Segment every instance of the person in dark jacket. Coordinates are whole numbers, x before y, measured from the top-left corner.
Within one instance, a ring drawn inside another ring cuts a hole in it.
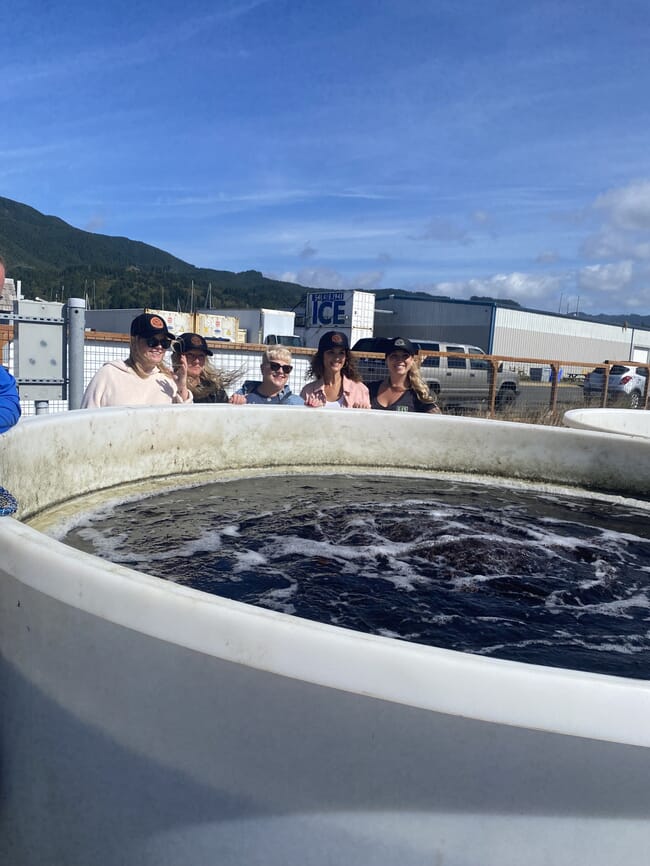
[[[2,366],[0,366],[0,433],[4,433],[17,423],[21,415],[21,410],[17,385],[13,376]]]

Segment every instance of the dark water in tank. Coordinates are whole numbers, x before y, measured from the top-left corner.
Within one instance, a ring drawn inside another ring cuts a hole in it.
[[[105,558],[210,593],[350,629],[489,656],[637,678],[650,678],[650,507],[643,504],[446,479],[351,476],[283,476],[221,482],[126,503],[86,516],[62,540]]]

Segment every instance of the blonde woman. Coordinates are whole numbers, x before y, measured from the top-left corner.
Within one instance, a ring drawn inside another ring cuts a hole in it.
[[[386,341],[386,356],[387,376],[381,381],[369,384],[371,409],[407,412],[440,413],[435,398],[431,395],[428,387],[421,377],[418,355],[419,347],[407,339],[398,337]]]
[[[228,403],[228,397],[225,389],[241,376],[240,371],[229,373],[215,369],[207,359],[213,355],[204,337],[198,334],[189,332],[181,335],[172,342],[172,369],[177,373],[185,362],[187,373],[187,385],[193,396],[194,403]]]
[[[93,408],[114,406],[161,405],[176,403],[193,403],[193,397],[187,386],[187,365],[183,363],[175,374],[164,364],[163,359],[174,338],[163,319],[156,314],[141,314],[132,321],[130,329],[131,336],[130,353],[126,360],[112,361],[105,364],[99,369],[87,387],[82,400],[81,408]]]
[[[288,383],[288,378],[293,369],[291,352],[285,347],[277,346],[268,349],[263,353],[261,367],[262,381],[245,382],[243,386],[229,399],[232,404],[251,404],[305,406],[303,400],[291,392]]]

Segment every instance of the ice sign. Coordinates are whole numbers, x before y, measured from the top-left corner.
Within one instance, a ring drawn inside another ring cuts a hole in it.
[[[346,316],[346,292],[324,292],[322,293],[311,293],[310,298],[311,308],[310,325],[317,327],[321,326],[330,327],[340,327],[345,324]]]

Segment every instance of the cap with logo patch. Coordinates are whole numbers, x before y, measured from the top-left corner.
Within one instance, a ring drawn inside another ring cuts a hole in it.
[[[131,336],[147,338],[156,337],[164,337],[174,340],[174,335],[170,333],[164,320],[159,315],[143,313],[136,317],[131,323],[130,330]]]

